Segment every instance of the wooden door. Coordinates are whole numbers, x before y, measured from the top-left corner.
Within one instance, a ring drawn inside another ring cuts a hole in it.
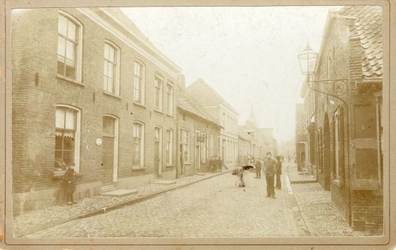
[[[103,138],[102,157],[102,162],[104,170],[104,177],[103,182],[106,184],[112,183],[113,179],[114,158],[114,137],[108,137],[104,136]]]

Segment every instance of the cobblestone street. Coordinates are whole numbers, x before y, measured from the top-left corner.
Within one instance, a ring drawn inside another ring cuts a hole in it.
[[[266,198],[266,184],[265,179],[254,179],[255,173],[245,172],[246,188],[237,188],[237,178],[228,173],[190,186],[165,193],[152,199],[101,215],[73,221],[60,225],[27,236],[24,238],[75,238],[120,237],[207,237],[216,238],[223,237],[295,237],[299,236],[298,228],[293,217],[293,212],[288,200],[289,195],[285,184],[281,190],[276,190],[277,199]],[[286,179],[283,175],[284,184]]]

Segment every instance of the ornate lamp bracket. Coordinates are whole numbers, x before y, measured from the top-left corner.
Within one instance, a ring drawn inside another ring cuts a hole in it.
[[[350,85],[349,79],[337,79],[335,80],[326,80],[312,81],[308,81],[308,82],[307,86],[313,91],[330,96],[334,97],[340,100],[347,106],[346,99],[349,95],[356,92],[357,90],[356,84],[353,86]]]

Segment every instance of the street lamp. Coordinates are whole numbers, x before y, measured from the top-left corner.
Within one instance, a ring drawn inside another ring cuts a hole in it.
[[[298,55],[298,57],[300,65],[301,70],[303,75],[307,75],[307,80],[309,80],[310,75],[314,74],[317,59],[318,55],[318,53],[314,53],[310,47],[308,42],[307,45],[307,46],[303,52]]]
[[[349,79],[334,79],[318,80],[314,80],[314,75],[317,61],[318,57],[318,53],[313,52],[313,51],[307,42],[307,46],[302,53],[298,54],[298,58],[302,74],[307,76],[306,83],[308,88],[313,91],[321,93],[330,96],[334,97],[340,100],[347,106],[348,106],[345,100],[347,96],[352,93],[358,91],[356,86],[350,86]]]

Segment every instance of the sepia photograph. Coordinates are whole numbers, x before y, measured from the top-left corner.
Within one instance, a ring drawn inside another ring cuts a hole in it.
[[[263,1],[198,5],[175,3],[144,4],[136,1],[114,3],[102,1],[97,5],[72,2],[37,3],[22,1],[7,1],[2,9],[5,40],[0,40],[5,51],[4,90],[5,117],[3,187],[3,247],[33,246],[43,248],[48,246],[74,249],[92,244],[99,247],[114,245],[137,247],[146,245],[188,248],[232,246],[236,248],[294,246],[342,247],[367,246],[388,249],[390,240],[391,183],[390,144],[390,1],[365,2],[356,1],[329,3],[311,1],[283,4]]]

